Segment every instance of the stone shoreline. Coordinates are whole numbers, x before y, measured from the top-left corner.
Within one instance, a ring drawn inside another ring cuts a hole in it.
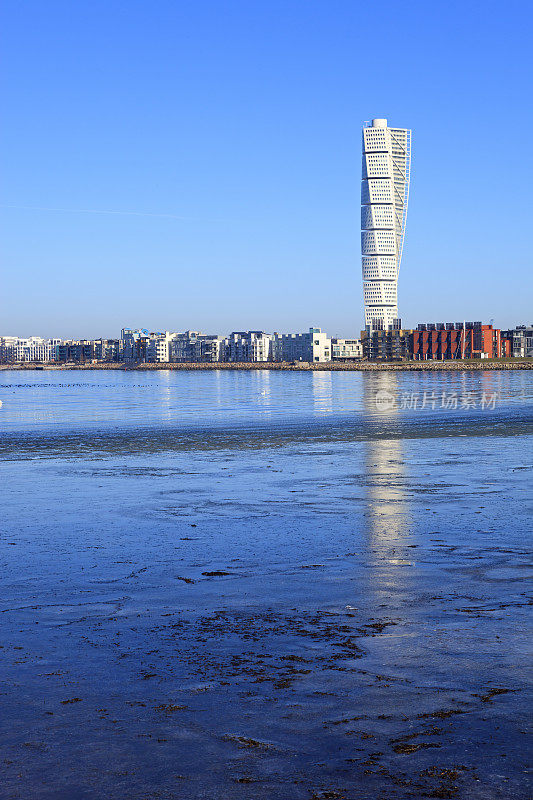
[[[475,370],[533,370],[533,359],[509,359],[504,361],[479,360],[459,361],[448,361],[370,362],[285,363],[280,362],[229,363],[225,362],[203,363],[145,363],[129,365],[121,363],[71,364],[30,364],[0,365],[0,371],[9,369],[18,370],[137,370],[145,371],[156,370],[270,370],[293,371],[433,371],[437,370],[452,371]]]

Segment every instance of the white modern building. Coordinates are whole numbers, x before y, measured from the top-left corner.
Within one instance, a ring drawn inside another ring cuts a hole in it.
[[[183,363],[192,362],[217,362],[223,359],[224,353],[224,338],[217,335],[205,335],[195,331],[187,331],[185,332],[176,334],[170,343],[170,361]]]
[[[317,327],[309,328],[309,333],[291,334],[274,334],[273,341],[273,360],[281,362],[287,361],[320,362],[329,362],[331,358],[331,342],[326,333]]]
[[[403,247],[408,201],[411,153],[411,130],[389,127],[386,119],[374,119],[363,128],[362,144],[363,148],[361,198],[361,231],[362,272],[365,318],[365,327],[374,330],[388,330],[401,328],[398,312],[397,285]]]
[[[360,339],[349,339],[331,338],[332,360],[353,360],[362,359],[363,353],[362,343]]]
[[[177,334],[166,331],[165,332],[151,333],[146,346],[146,359],[148,362],[161,363],[168,363],[170,360],[170,350],[171,342]]]
[[[225,341],[225,360],[229,362],[265,362],[271,360],[272,348],[272,336],[261,331],[243,331],[239,332],[232,332]]]
[[[14,337],[6,336],[8,337],[0,337],[0,363],[26,362],[33,363],[41,363],[54,362],[57,358],[57,353],[58,347],[61,341],[59,338],[49,339],[34,336],[26,338]]]
[[[195,345],[200,335],[200,333],[196,331],[184,331],[186,332],[176,334],[170,344],[170,353],[169,357],[171,362],[187,363],[194,361],[193,354]]]
[[[216,362],[221,361],[224,355],[224,347],[225,341],[223,337],[218,335],[199,335],[194,344],[194,348],[192,354],[192,361],[204,363]]]

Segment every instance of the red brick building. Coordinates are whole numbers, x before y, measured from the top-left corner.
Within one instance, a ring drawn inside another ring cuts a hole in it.
[[[419,324],[412,334],[411,339],[411,357],[416,360],[446,360],[480,358],[494,358],[509,357],[511,353],[509,340],[501,336],[501,331],[488,324],[483,324],[479,322],[468,322],[464,323],[433,323]]]

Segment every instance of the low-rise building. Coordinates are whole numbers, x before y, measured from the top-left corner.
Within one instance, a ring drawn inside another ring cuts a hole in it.
[[[185,331],[187,332],[175,334],[170,344],[170,359],[172,362],[191,363],[198,363],[215,362],[223,360],[225,352],[224,343],[225,341],[223,337],[216,335],[206,335],[193,331]]]
[[[135,329],[125,328],[121,330],[120,347],[123,360],[127,362],[131,361],[138,362],[142,362],[146,361],[146,352],[148,343],[150,339],[150,332],[146,329]]]
[[[0,363],[15,363],[19,362],[34,363],[48,363],[56,361],[58,357],[58,347],[61,340],[57,338],[45,339],[34,336],[25,338],[6,336],[8,337],[0,337]]]
[[[230,362],[242,362],[246,363],[259,362],[264,362],[272,360],[272,336],[261,331],[250,331],[244,332],[238,331],[232,333],[226,338],[224,343],[225,355],[224,360]]]
[[[194,343],[192,361],[199,363],[211,363],[223,360],[225,353],[225,340],[222,336],[214,335],[199,335]]]
[[[332,360],[360,360],[363,356],[363,351],[362,344],[360,339],[349,339],[331,338],[331,352]]]
[[[58,347],[58,354],[57,361],[64,363],[83,363],[97,361],[94,340],[67,340],[61,342]]]
[[[175,334],[170,344],[170,360],[173,362],[188,363],[194,361],[194,349],[198,338],[201,334],[195,331],[185,331],[185,332]]]
[[[309,332],[297,334],[274,334],[272,351],[273,361],[284,362],[329,362],[331,358],[331,341],[321,329],[316,327],[310,327]]]
[[[12,336],[4,336],[0,338],[0,363],[4,364],[8,363],[12,363],[15,359],[14,358],[14,347],[18,341],[18,337]]]
[[[170,345],[176,335],[177,334],[166,331],[164,332],[151,333],[146,348],[146,361],[156,363],[168,363],[170,360]]]
[[[411,341],[412,329],[394,329],[391,327],[387,330],[376,330],[376,327],[367,326],[366,330],[361,332],[361,343],[364,358],[369,360],[384,361],[399,361],[408,360],[411,356]]]
[[[111,362],[116,362],[121,360],[121,355],[120,340],[114,339],[99,339],[94,341],[94,355],[97,360],[108,363]]]
[[[512,357],[519,358],[533,357],[533,325],[528,326],[524,325],[520,325],[515,328],[510,330],[502,331],[502,338],[506,339],[509,343],[510,353]]]
[[[501,331],[481,322],[457,323],[420,323],[412,334],[411,353],[414,360],[447,360],[481,358],[498,358],[510,356],[510,348],[508,342],[501,337]]]

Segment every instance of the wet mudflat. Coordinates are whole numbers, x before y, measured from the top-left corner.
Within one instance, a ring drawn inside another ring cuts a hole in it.
[[[322,800],[329,798],[527,798],[529,623],[533,402],[530,374],[451,376],[389,375],[208,375],[94,376],[86,386],[64,386],[65,376],[3,374],[1,464],[0,623],[2,798],[151,798]],[[472,407],[375,410],[375,393],[386,389],[396,397],[426,389],[469,392]],[[497,391],[495,407],[480,408],[481,394]]]

